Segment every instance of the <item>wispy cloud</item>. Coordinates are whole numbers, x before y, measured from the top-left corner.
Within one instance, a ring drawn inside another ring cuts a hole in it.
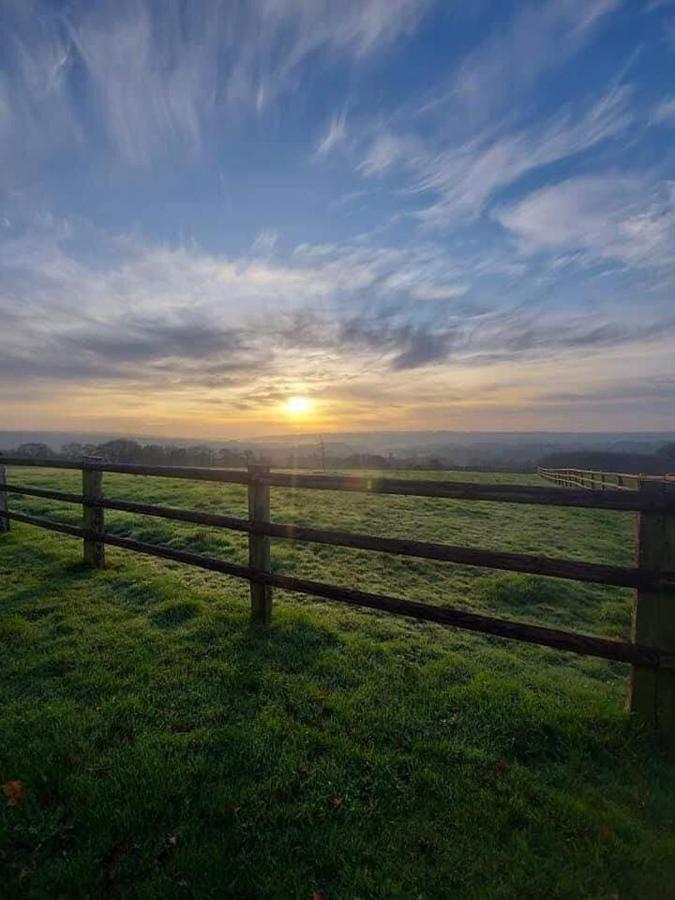
[[[2,57],[0,72],[0,187],[13,188],[16,179],[30,176],[29,163],[39,162],[64,145],[75,143],[81,139],[81,131],[70,91],[69,76],[73,63],[71,46],[62,28],[36,14],[32,4],[16,3],[4,10],[4,21],[0,20],[0,49]],[[11,16],[12,28],[7,21]]]
[[[675,317],[644,316],[641,322],[630,320],[615,322],[600,315],[564,315],[542,309],[524,309],[519,306],[485,312],[481,310],[468,311],[461,315],[442,313],[415,326],[389,310],[382,309],[376,313],[365,313],[346,320],[339,326],[338,339],[340,345],[368,351],[381,357],[393,371],[425,366],[488,367],[518,361],[523,364],[530,360],[573,355],[577,358],[634,344],[669,341],[675,334]]]
[[[407,135],[396,134],[386,129],[375,134],[367,149],[364,157],[358,166],[365,176],[382,176],[394,168],[413,169],[419,165],[423,165],[429,158],[429,149],[421,139],[413,135]]]
[[[675,97],[665,98],[655,105],[652,109],[649,121],[661,124],[667,124],[675,127]]]
[[[518,4],[516,13],[505,27],[496,27],[493,34],[462,61],[454,79],[450,95],[453,101],[461,103],[465,113],[475,122],[502,112],[505,105],[519,98],[545,73],[559,68],[586,45],[592,34],[605,17],[620,6],[620,0],[543,0],[543,2]]]
[[[265,259],[269,259],[272,255],[277,245],[279,236],[275,229],[264,229],[258,233],[251,246],[251,253],[253,257]]]
[[[305,391],[373,417],[383,407],[399,410],[405,428],[423,403],[437,416],[469,396],[490,405],[505,400],[509,379],[540,393],[557,366],[570,375],[559,391],[573,394],[596,377],[622,379],[628,355],[660,380],[649,396],[663,405],[675,326],[671,309],[675,272],[675,195],[669,130],[675,119],[671,95],[658,96],[658,68],[668,53],[661,28],[669,16],[659,4],[648,14],[620,0],[553,0],[480,4],[482,12],[432,0],[129,0],[111,3],[6,0],[0,7],[0,183],[9,196],[0,210],[0,320],[3,329],[0,396],[42,396],[49,382],[104,409],[103,396],[137,409],[159,397],[170,406],[251,414],[278,404],[287,391]],[[634,47],[625,48],[631,25],[636,25]]]
[[[497,210],[494,217],[517,238],[524,252],[553,251],[580,252],[590,259],[616,260],[626,264],[641,266],[675,266],[675,186],[651,182],[645,175],[614,174],[610,175],[578,177],[533,192],[523,200]]]
[[[426,226],[444,227],[455,221],[478,216],[496,193],[528,173],[588,150],[624,132],[633,120],[629,104],[631,93],[627,86],[614,88],[590,104],[568,108],[547,120],[513,131],[490,128],[481,131],[467,142],[458,144],[449,139],[426,142],[413,136],[399,136],[386,132],[376,135],[359,167],[367,175],[380,175],[397,166],[412,177],[407,189],[415,193],[436,195],[434,202],[415,213]]]
[[[61,11],[45,0],[29,4],[11,4],[5,11],[3,51],[12,61],[0,83],[0,126],[5,133],[6,160],[14,165],[27,141],[51,149],[55,140],[90,132],[100,123],[118,155],[128,163],[141,166],[171,150],[196,151],[215,117],[257,114],[285,90],[296,84],[302,65],[319,54],[326,64],[342,59],[357,61],[415,29],[428,6],[425,0],[347,0],[339,4],[323,0],[190,0],[189,6],[180,0],[121,0],[113,4],[74,3]],[[70,97],[77,77],[78,96],[88,100],[87,110],[76,115]],[[9,138],[18,145],[7,149]]]
[[[257,380],[310,369],[312,356],[326,379],[343,377],[340,357],[396,372],[431,365],[484,365],[571,350],[584,351],[664,337],[673,323],[643,313],[639,326],[586,315],[555,316],[549,312],[517,306],[490,308],[465,298],[470,286],[458,280],[458,263],[437,245],[428,243],[401,248],[363,244],[301,245],[286,263],[248,256],[230,260],[192,247],[155,247],[122,237],[105,264],[85,262],[75,253],[77,232],[69,224],[45,221],[40,237],[34,231],[4,243],[0,257],[0,269],[6,289],[0,295],[3,322],[12,324],[5,345],[5,377],[40,377],[124,380],[141,385],[163,383],[168,390],[195,383],[237,391],[243,387],[236,374],[255,371]]]
[[[326,156],[347,140],[348,133],[347,122],[347,114],[345,109],[332,117],[326,129],[318,143],[315,152],[315,157],[320,158]]]
[[[441,284],[436,285],[423,283],[411,287],[411,293],[416,299],[433,301],[438,300],[452,300],[462,296],[468,292],[470,288],[468,284],[464,283],[443,285]]]
[[[541,400],[557,402],[582,403],[595,403],[599,401],[624,403],[628,401],[641,401],[645,402],[662,401],[675,408],[675,376],[649,376],[591,386],[583,391],[555,392],[542,395]]]

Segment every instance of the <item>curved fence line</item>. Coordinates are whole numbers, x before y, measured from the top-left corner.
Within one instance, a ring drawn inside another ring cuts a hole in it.
[[[544,479],[560,486],[582,488],[588,490],[620,490],[637,491],[642,484],[649,482],[669,484],[675,485],[675,474],[655,475],[634,474],[597,470],[587,470],[571,468],[555,468],[537,467],[537,474]]]

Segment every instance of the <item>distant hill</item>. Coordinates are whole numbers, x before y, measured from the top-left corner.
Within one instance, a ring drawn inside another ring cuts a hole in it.
[[[43,444],[52,451],[71,455],[80,446],[100,446],[113,442],[117,444],[131,441],[146,447],[142,454],[140,446],[134,450],[134,462],[145,458],[172,464],[188,451],[190,459],[211,460],[192,464],[218,465],[225,459],[258,460],[279,467],[293,467],[448,468],[494,468],[498,470],[533,471],[539,463],[553,467],[602,468],[610,470],[654,474],[675,470],[675,462],[659,455],[664,445],[675,442],[675,432],[621,433],[533,432],[387,431],[331,433],[325,435],[289,434],[266,438],[231,440],[208,440],[87,432],[0,431],[0,453],[27,445]]]
[[[0,430],[0,451],[6,451],[22,444],[35,443],[42,443],[57,451],[62,446],[69,443],[98,444],[111,440],[124,439],[134,440],[144,443],[152,443],[164,445],[189,446],[197,443],[208,446],[219,447],[228,445],[235,442],[223,439],[217,441],[192,438],[169,438],[129,433],[97,432],[39,431],[6,431]]]

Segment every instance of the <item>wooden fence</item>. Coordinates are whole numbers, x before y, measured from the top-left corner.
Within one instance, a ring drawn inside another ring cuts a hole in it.
[[[650,481],[675,484],[675,474],[659,475],[659,476],[566,468],[550,468],[538,467],[537,472],[543,479],[564,487],[576,487],[593,490],[638,490],[641,484]]]
[[[621,484],[619,490],[591,491],[577,485],[565,489],[538,485],[477,483],[273,472],[261,465],[242,470],[113,464],[89,457],[81,461],[44,460],[3,457],[4,465],[73,469],[82,471],[82,494],[77,494],[7,483],[4,466],[0,464],[0,531],[8,529],[12,520],[82,539],[84,562],[92,568],[105,567],[105,545],[181,562],[249,581],[252,621],[263,626],[271,621],[273,587],[478,632],[631,664],[629,708],[641,719],[675,729],[675,488],[663,480],[642,480],[633,488]],[[637,565],[628,567],[488,550],[276,523],[270,521],[270,491],[272,487],[364,492],[470,501],[482,501],[635,512],[639,514]],[[632,640],[628,642],[580,634],[352,589],[272,572],[270,552],[270,538],[292,539],[552,577],[636,588]],[[120,500],[104,496],[102,482],[104,472],[246,485],[248,490],[248,518],[242,518]],[[249,556],[248,566],[106,533],[103,512],[108,509],[240,531],[248,534]],[[9,510],[8,497],[13,494],[82,505],[82,527],[78,527]]]

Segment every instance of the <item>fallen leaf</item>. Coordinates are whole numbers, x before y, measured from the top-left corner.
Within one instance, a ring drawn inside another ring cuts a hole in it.
[[[417,841],[417,845],[420,851],[426,853],[430,853],[434,851],[436,847],[436,843],[432,838],[424,837],[420,837]]]
[[[188,723],[179,722],[171,725],[170,728],[171,732],[175,734],[179,734],[188,733],[194,730],[195,726]]]
[[[344,798],[338,797],[334,797],[331,801],[331,805],[335,810],[343,808],[344,804]]]
[[[604,842],[607,842],[611,840],[613,836],[611,829],[604,825],[599,825],[597,830],[599,839]]]
[[[176,853],[178,837],[176,834],[167,834],[165,837],[165,841],[163,846],[157,856],[157,860],[168,870],[173,870],[172,861]]]
[[[19,780],[10,780],[2,785],[2,791],[7,800],[7,806],[16,806],[20,800],[22,800],[24,796],[24,784]]]

